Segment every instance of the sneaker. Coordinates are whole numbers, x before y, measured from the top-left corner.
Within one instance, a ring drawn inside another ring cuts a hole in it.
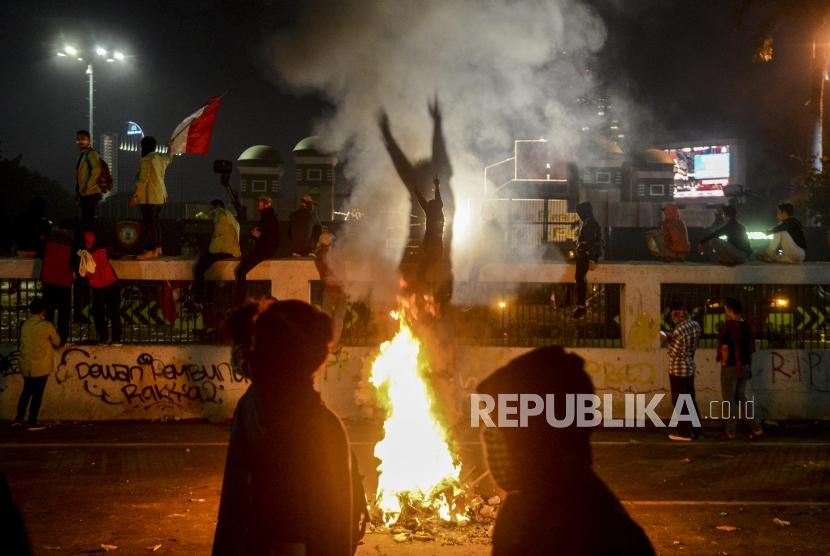
[[[10,428],[20,428],[24,426],[24,424],[22,420],[16,420],[10,424]]]
[[[37,431],[41,431],[46,429],[46,426],[41,425],[37,424],[31,424],[27,427],[27,431],[31,431],[32,432]]]
[[[586,313],[586,307],[584,306],[577,306],[577,308],[573,311],[572,316],[572,318],[577,319],[582,318]]]
[[[668,437],[669,440],[679,442],[691,442],[693,438],[675,434],[669,434]]]

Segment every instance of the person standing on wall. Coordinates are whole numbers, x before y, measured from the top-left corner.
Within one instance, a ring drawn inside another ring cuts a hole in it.
[[[586,313],[587,283],[587,271],[596,269],[596,262],[602,252],[602,230],[594,216],[591,202],[581,202],[576,207],[576,212],[579,217],[580,221],[576,250],[576,265],[575,276],[577,300],[577,306],[572,315],[573,318],[582,318]]]
[[[293,257],[306,257],[312,254],[312,250],[316,239],[320,234],[321,228],[317,214],[314,211],[314,203],[312,199],[308,194],[301,198],[300,206],[289,214],[288,238]]]
[[[53,324],[46,319],[46,310],[42,298],[35,298],[29,305],[31,316],[23,323],[20,333],[20,370],[24,380],[23,388],[18,403],[14,426],[22,426],[25,413],[28,406],[28,431],[42,431],[45,427],[38,425],[38,417],[46,384],[49,376],[54,370],[54,349],[60,346],[61,340]]]
[[[689,395],[697,415],[700,415],[695,398],[695,386],[694,382],[696,370],[695,353],[702,333],[700,325],[691,318],[683,302],[675,301],[670,304],[670,317],[674,324],[672,331],[666,335],[661,330],[661,335],[665,340],[670,361],[669,374],[673,408],[678,406],[678,399],[681,394]],[[675,441],[690,441],[698,438],[701,434],[701,427],[693,427],[689,421],[683,420],[678,423],[678,429],[675,433],[669,434],[668,439]]]
[[[236,283],[236,303],[241,304],[245,299],[247,292],[247,273],[261,262],[274,257],[279,247],[280,238],[279,231],[279,222],[272,206],[272,199],[266,195],[260,195],[257,206],[260,216],[259,225],[249,232],[256,239],[253,251],[244,256],[235,271]]]
[[[159,216],[163,206],[167,199],[167,192],[164,179],[167,167],[172,161],[169,145],[167,151],[163,154],[156,151],[157,144],[155,138],[148,136],[141,139],[141,148],[142,156],[136,181],[134,193],[130,203],[131,207],[139,206],[142,217],[145,246],[144,252],[136,257],[139,260],[150,260],[162,256],[161,239],[161,231],[159,221]]]
[[[102,169],[100,154],[92,148],[89,130],[79,130],[76,134],[76,143],[81,152],[76,164],[76,180],[75,189],[80,209],[80,224],[79,228],[81,232],[89,230],[94,231],[96,227],[96,214],[97,206],[103,195],[98,183],[98,179]]]
[[[338,253],[333,249],[334,236],[324,226],[315,251],[315,265],[318,271],[323,287],[321,310],[332,319],[332,326],[333,336],[329,348],[330,353],[338,353],[342,347],[340,341],[348,303],[348,296],[345,290],[345,284],[343,279],[344,267],[342,259],[338,258]]]

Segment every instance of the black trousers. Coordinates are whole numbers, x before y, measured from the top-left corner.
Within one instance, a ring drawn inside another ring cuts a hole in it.
[[[694,376],[686,377],[677,376],[669,374],[673,407],[677,407],[677,401],[680,394],[690,394],[695,411],[699,419],[701,415],[696,402],[695,393]],[[691,423],[687,421],[679,421],[677,429],[677,433],[682,436],[687,437],[696,437],[700,435],[701,431],[701,427],[693,427]]]
[[[99,343],[107,343],[109,340],[108,320],[112,328],[112,342],[121,342],[122,328],[120,317],[120,287],[117,282],[109,286],[102,288],[92,288],[92,310],[93,318]]]
[[[45,283],[42,285],[43,297],[47,319],[55,324],[62,344],[69,340],[71,301],[71,287],[66,287]],[[54,318],[57,311],[57,320]]]
[[[247,273],[260,263],[271,258],[274,254],[255,250],[243,257],[240,262],[235,271],[236,285],[235,303],[239,304],[243,302],[247,294]]]
[[[577,305],[582,306],[586,305],[587,289],[587,275],[589,268],[590,257],[588,253],[577,252],[576,259],[575,281],[576,287]]]
[[[29,416],[28,420],[30,424],[37,424],[39,411],[42,403],[43,394],[47,383],[48,375],[39,377],[23,377],[24,383],[17,407],[16,420],[22,422],[27,406],[29,406]]]
[[[159,220],[159,216],[162,209],[162,205],[148,204],[139,205],[142,217],[144,238],[145,238],[145,250],[152,251],[160,246],[161,236],[161,230]]]
[[[80,223],[79,230],[81,233],[85,231],[96,231],[96,214],[97,206],[103,196],[100,194],[86,195],[82,195],[79,200],[80,212]]]
[[[195,265],[193,271],[194,280],[193,285],[193,291],[194,301],[201,303],[204,301],[205,283],[204,277],[206,272],[215,262],[229,258],[232,258],[232,255],[227,253],[217,253],[204,252],[200,256]]]

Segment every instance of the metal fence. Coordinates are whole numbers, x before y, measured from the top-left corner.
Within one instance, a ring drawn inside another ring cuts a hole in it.
[[[754,327],[757,349],[830,349],[830,285],[812,285],[808,284],[788,285],[760,284],[736,285],[692,284],[663,284],[661,288],[661,305],[664,309],[662,323],[663,329],[669,329],[671,325],[667,307],[673,300],[681,300],[685,303],[693,318],[701,324],[703,334],[700,347],[716,347],[719,328],[725,320],[724,300],[729,297],[737,299],[743,304],[743,317]]]
[[[120,280],[121,296],[120,311],[123,343],[160,343],[164,344],[225,343],[225,335],[220,325],[233,305],[235,290],[233,282],[207,281],[207,299],[212,300],[198,310],[191,302],[191,281],[140,281]],[[4,279],[0,281],[0,344],[18,343],[20,325],[28,318],[28,304],[36,297],[42,295],[41,284],[36,280]],[[70,329],[68,341],[79,343],[95,343],[97,339],[91,311],[91,293],[87,283],[78,281],[73,287],[70,315]],[[252,297],[270,295],[270,281],[248,281],[248,295]]]
[[[458,343],[466,345],[518,347],[535,347],[549,345],[562,345],[576,347],[622,347],[620,320],[620,284],[597,284],[589,286],[586,317],[574,320],[571,315],[574,309],[575,284],[517,283],[456,283],[457,301],[450,310],[446,330],[451,332]],[[376,345],[387,338],[394,329],[390,324],[387,310],[375,310],[364,302],[352,302],[346,312],[342,340],[345,345]],[[312,283],[312,303],[319,304],[322,296],[319,286]],[[477,300],[465,303],[464,298]]]

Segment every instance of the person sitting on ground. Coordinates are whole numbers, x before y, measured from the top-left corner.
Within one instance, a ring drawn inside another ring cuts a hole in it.
[[[346,556],[354,554],[361,535],[360,519],[366,516],[366,504],[355,459],[350,449],[347,434],[341,422],[325,405],[313,385],[313,378],[326,361],[331,334],[331,320],[308,304],[297,300],[272,302],[254,321],[250,355],[252,385],[239,400],[233,418],[213,548],[213,555],[260,554],[305,554],[309,556]]]
[[[266,195],[260,195],[257,206],[260,214],[259,225],[249,232],[256,239],[253,251],[244,256],[235,270],[236,284],[236,303],[241,304],[245,299],[247,292],[247,273],[260,263],[275,256],[279,247],[280,238],[279,229],[279,222],[272,206],[272,199]]]
[[[742,316],[743,307],[739,300],[728,297],[725,301],[725,315],[727,320],[721,326],[718,337],[718,350],[716,358],[721,364],[721,377],[722,397],[727,405],[729,418],[722,416],[725,421],[723,439],[730,440],[736,438],[737,422],[739,417],[747,421],[751,429],[749,440],[757,440],[763,438],[764,434],[760,422],[747,416],[747,405],[746,388],[751,376],[752,358],[755,351],[755,342],[753,328]]]
[[[664,220],[659,230],[651,230],[645,233],[649,250],[653,256],[666,262],[683,262],[690,249],[687,228],[685,222],[681,219],[677,205],[669,204],[663,207]]]
[[[289,214],[288,237],[292,256],[298,257],[311,255],[317,238],[320,234],[321,228],[318,218],[313,208],[314,202],[310,196],[304,195],[300,202],[300,206]]]
[[[210,211],[213,221],[213,231],[208,251],[201,254],[193,270],[194,279],[193,284],[194,303],[199,306],[204,302],[205,282],[204,276],[207,271],[215,262],[234,257],[239,257],[241,253],[239,241],[240,225],[232,213],[225,209],[224,203],[220,199],[215,199],[210,202]]]
[[[87,279],[91,290],[92,298],[92,313],[99,344],[108,344],[110,340],[108,321],[112,328],[112,345],[120,345],[122,333],[122,326],[120,318],[120,289],[117,276],[109,258],[109,249],[96,243],[96,234],[91,231],[85,231],[84,235],[86,250],[79,252],[80,259],[78,273]]]
[[[698,247],[700,254],[705,254],[705,245],[709,241],[712,249],[711,259],[719,264],[733,266],[747,262],[752,251],[746,228],[736,217],[737,212],[734,205],[724,205],[721,210],[725,224],[710,233],[700,240]],[[719,238],[726,235],[725,240]]]
[[[23,323],[20,333],[20,371],[23,378],[23,389],[18,401],[15,421],[15,425],[22,425],[27,406],[29,410],[28,419],[28,430],[41,430],[45,427],[38,425],[38,417],[45,389],[49,375],[55,370],[54,361],[54,348],[61,346],[61,340],[53,324],[46,319],[46,310],[42,298],[35,298],[29,305],[31,316]]]
[[[606,554],[653,555],[654,549],[641,527],[632,520],[614,494],[593,470],[589,427],[578,427],[575,423],[559,428],[549,425],[543,413],[536,417],[529,417],[526,427],[485,427],[482,432],[490,474],[497,484],[509,494],[498,514],[493,535],[493,556],[546,556],[552,554]],[[552,409],[557,419],[565,420],[567,395],[593,394],[594,390],[590,377],[584,370],[584,360],[576,354],[567,354],[560,345],[537,349],[518,357],[486,378],[477,388],[478,393],[496,398],[501,394],[536,394],[545,399],[547,395],[554,395],[556,402]]]
[[[805,259],[807,245],[801,222],[793,216],[794,208],[792,204],[784,202],[777,206],[777,218],[780,223],[765,233],[773,236],[765,253],[758,257],[765,262],[790,263],[802,263]]]

